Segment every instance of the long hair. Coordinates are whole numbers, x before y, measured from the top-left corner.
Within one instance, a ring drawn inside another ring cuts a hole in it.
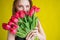
[[[12,10],[12,15],[14,15],[17,11],[15,5],[18,0],[14,0]],[[30,4],[30,10],[32,6],[32,4],[33,4],[31,0],[28,0]]]

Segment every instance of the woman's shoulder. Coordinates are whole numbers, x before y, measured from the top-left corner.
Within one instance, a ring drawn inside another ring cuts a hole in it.
[[[40,20],[38,18],[38,24],[40,24]]]

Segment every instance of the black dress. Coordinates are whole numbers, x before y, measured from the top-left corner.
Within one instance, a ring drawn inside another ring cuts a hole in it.
[[[15,36],[15,40],[27,40],[25,38],[21,38],[17,36]]]

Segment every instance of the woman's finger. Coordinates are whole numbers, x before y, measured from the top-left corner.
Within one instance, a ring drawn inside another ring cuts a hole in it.
[[[26,39],[32,34],[33,30],[29,33],[28,34],[27,36]]]
[[[31,38],[36,35],[37,35],[38,30],[33,30],[27,35],[26,39]]]
[[[38,35],[35,33],[33,33],[28,37],[33,38],[31,37]]]
[[[32,40],[33,40],[36,35],[36,33],[33,33],[28,37]]]
[[[28,33],[28,35],[26,37],[26,39],[28,39],[32,32]]]
[[[32,37],[35,38],[33,37],[37,35],[37,33],[32,32],[31,34],[26,37],[26,39],[32,39]]]
[[[35,40],[34,39],[36,35],[32,36],[31,40]]]
[[[31,38],[34,36],[37,36],[37,30],[33,30],[30,36],[28,37]]]
[[[38,30],[33,30],[32,32],[34,33],[38,33]]]

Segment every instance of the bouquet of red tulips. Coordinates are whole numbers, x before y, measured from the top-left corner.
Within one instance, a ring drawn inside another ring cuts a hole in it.
[[[10,33],[15,34],[20,37],[23,38],[25,38],[28,33],[32,30],[34,30],[37,25],[38,19],[35,15],[35,13],[39,11],[39,10],[40,9],[35,6],[33,6],[27,14],[26,12],[22,10],[23,11],[19,11],[17,12],[13,15],[12,16],[8,23],[3,23],[2,25],[3,29],[10,31]]]

